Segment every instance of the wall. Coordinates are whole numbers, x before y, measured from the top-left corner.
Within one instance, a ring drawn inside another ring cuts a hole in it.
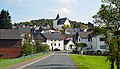
[[[20,56],[21,52],[20,48],[19,47],[16,47],[12,48],[0,48],[0,58],[16,58]]]
[[[64,41],[62,40],[53,40],[51,41],[51,39],[47,39],[46,43],[50,46],[50,50],[52,50],[52,47],[53,45],[53,50],[56,48],[62,50],[64,50]],[[51,46],[51,42],[53,44]],[[55,43],[56,45],[57,46],[54,45]],[[60,42],[60,47],[59,45]]]
[[[75,47],[75,44],[70,40],[66,46],[65,44],[65,50],[71,50],[74,49]],[[70,49],[70,46],[71,44],[74,45],[73,47],[72,45],[72,49]]]

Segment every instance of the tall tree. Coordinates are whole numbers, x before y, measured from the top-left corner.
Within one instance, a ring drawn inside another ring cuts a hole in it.
[[[111,62],[111,69],[114,69],[114,63],[116,60],[117,69],[120,69],[120,33],[119,35],[120,29],[120,0],[102,0],[102,3],[104,4],[102,4],[100,9],[98,13],[94,16],[92,17],[95,19],[95,23],[100,24],[98,25],[103,27],[104,25],[104,29],[107,31],[103,34],[106,36],[106,41],[105,41],[108,46],[109,46],[110,56],[109,54],[109,59]]]
[[[11,29],[12,28],[11,17],[8,11],[7,11],[3,9],[0,14],[0,29]]]

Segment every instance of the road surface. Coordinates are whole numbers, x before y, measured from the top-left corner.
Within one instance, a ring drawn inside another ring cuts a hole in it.
[[[22,69],[77,69],[77,68],[74,63],[72,59],[71,61],[71,57],[70,59],[68,52],[56,52],[56,53],[49,57],[43,60],[37,62],[31,65],[24,68]]]

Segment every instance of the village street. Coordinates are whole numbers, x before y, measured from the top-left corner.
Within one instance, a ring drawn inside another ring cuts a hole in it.
[[[37,62],[22,69],[77,69],[77,68],[74,63],[69,56],[69,52],[64,52],[66,51],[62,52],[57,52],[51,56],[43,60]]]

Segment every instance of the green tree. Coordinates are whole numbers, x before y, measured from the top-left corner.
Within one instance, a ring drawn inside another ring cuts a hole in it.
[[[81,52],[83,48],[87,47],[87,44],[85,43],[76,43],[77,48],[78,47],[81,47]]]
[[[8,11],[7,11],[3,9],[2,10],[0,14],[0,29],[11,29],[12,28],[11,17]]]
[[[23,55],[29,55],[34,53],[33,50],[34,52],[33,47],[34,45],[31,44],[32,39],[31,38],[30,34],[28,33],[26,34],[25,35],[25,42],[21,48],[21,55],[25,54]]]
[[[42,52],[45,53],[43,52],[48,52],[49,50],[49,46],[47,44],[43,44],[43,46],[42,50],[43,48]]]
[[[65,34],[65,29],[70,28],[71,28],[71,25],[65,24],[62,26],[63,31],[62,29],[62,33]]]
[[[31,54],[31,44],[29,42],[25,42],[23,46],[21,48],[21,54],[23,55],[24,54],[26,56]]]
[[[36,46],[36,52],[38,53],[42,52],[42,43],[39,39],[36,43],[35,48]]]
[[[96,15],[92,17],[95,19],[95,24],[96,22],[99,26],[104,27],[104,28],[106,32],[102,33],[106,36],[106,41],[105,41],[107,46],[109,46],[109,49],[110,53],[108,57],[111,62],[111,69],[114,69],[114,62],[116,62],[117,68],[118,69],[120,69],[120,33],[119,35],[120,30],[119,32],[120,26],[120,0],[102,0],[102,3],[104,4],[102,4],[100,9]],[[110,55],[113,54],[115,55]],[[114,41],[116,42],[113,42]]]
[[[42,44],[42,43],[39,39],[36,43],[36,52],[38,53],[43,52],[43,53],[48,51],[49,50],[49,46],[45,44]]]

